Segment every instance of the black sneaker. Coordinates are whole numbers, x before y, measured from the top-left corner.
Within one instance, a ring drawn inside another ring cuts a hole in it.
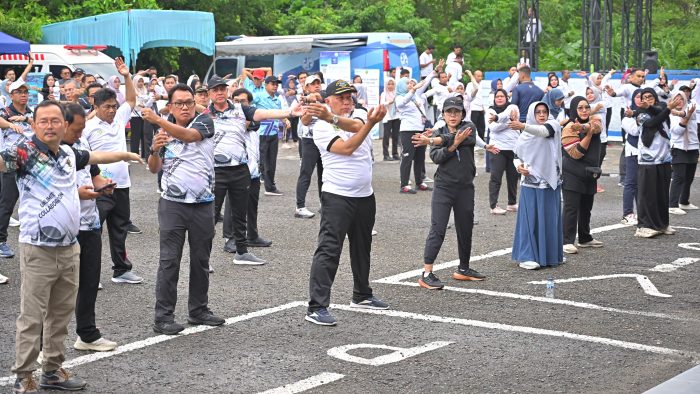
[[[194,325],[202,325],[215,326],[219,326],[225,323],[225,320],[212,314],[211,312],[207,312],[197,317],[189,316],[187,319],[188,323]]]
[[[453,279],[464,281],[481,281],[485,279],[485,276],[470,268],[465,269],[461,268],[457,268],[459,269],[453,273]]]
[[[13,387],[13,394],[36,393],[38,392],[38,387],[36,382],[32,374],[22,378],[17,377]]]
[[[389,304],[373,296],[369,298],[361,301],[357,301],[353,300],[351,301],[350,306],[356,308],[367,309],[384,310],[389,309]]]
[[[236,253],[237,250],[235,240],[234,238],[229,238],[226,242],[224,248],[222,249],[226,252],[231,253]]]
[[[42,389],[50,389],[70,391],[75,391],[84,389],[86,385],[85,381],[74,376],[67,370],[63,368],[59,368],[58,370],[45,372],[41,375],[39,387]]]
[[[392,155],[393,160],[398,161],[402,160],[401,159],[399,155],[397,154],[393,154],[395,155]]]
[[[419,285],[424,288],[429,289],[438,290],[443,289],[444,285],[439,279],[433,272],[429,272],[426,277],[425,271],[418,281]]]
[[[272,245],[272,241],[265,239],[261,237],[257,237],[256,239],[248,239],[247,242],[247,246],[250,247],[269,247]]]
[[[131,234],[141,234],[142,232],[142,230],[138,227],[132,223],[130,223],[127,227],[127,232]]]
[[[321,308],[317,310],[312,312],[307,312],[305,319],[306,320],[313,323],[318,325],[331,326],[336,326],[337,322],[334,316],[328,312],[327,308]]]
[[[153,326],[154,332],[163,334],[168,335],[175,335],[184,330],[185,327],[175,322],[156,322]]]

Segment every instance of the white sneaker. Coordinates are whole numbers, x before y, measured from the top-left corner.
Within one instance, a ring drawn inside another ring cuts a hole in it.
[[[514,204],[512,205],[508,205],[506,209],[509,212],[517,212],[518,210],[518,205]]]
[[[426,176],[423,181],[425,183],[432,183],[435,181],[429,177]]]
[[[574,254],[578,253],[578,249],[572,244],[567,244],[563,245],[563,252],[569,254]]]
[[[677,230],[670,226],[667,226],[662,232],[667,235],[674,235],[677,231]]]
[[[8,283],[9,278],[1,274],[0,275],[0,284],[4,284]]]
[[[373,236],[377,235],[378,233],[376,230],[372,229],[371,234]]]
[[[669,214],[680,215],[685,215],[687,212],[680,208],[676,207],[669,208]]]
[[[638,223],[636,215],[633,213],[626,215],[621,221],[622,224],[629,225],[637,225]]]
[[[89,351],[97,351],[102,352],[114,350],[118,345],[117,343],[106,339],[102,337],[95,341],[90,343],[83,342],[79,336],[74,345],[74,349],[78,350]]]
[[[305,207],[301,207],[303,208],[297,208],[295,211],[294,217],[299,218],[309,219],[314,217],[316,215],[312,212],[310,211]]]
[[[494,215],[505,215],[507,211],[503,209],[498,206],[494,207],[496,208],[491,209],[491,213]]]
[[[594,248],[598,248],[603,247],[603,242],[594,239],[588,242],[582,243],[579,242],[578,247],[585,248],[591,247]]]
[[[15,219],[11,217],[9,221],[9,226],[12,227],[16,227],[20,226],[20,224],[19,220]]]
[[[531,270],[539,269],[541,267],[540,266],[537,262],[531,261],[527,261],[519,263],[519,267],[524,269]]]
[[[684,210],[696,210],[700,209],[699,207],[691,203],[687,204],[679,204],[679,208],[683,209]]]
[[[661,234],[661,232],[650,228],[638,228],[635,233],[634,235],[635,237],[646,238],[651,238],[657,235]]]
[[[98,290],[103,290],[103,286],[101,282],[99,282],[98,285]]]

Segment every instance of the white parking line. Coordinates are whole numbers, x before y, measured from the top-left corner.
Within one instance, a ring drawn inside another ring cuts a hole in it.
[[[258,394],[293,394],[298,393],[330,383],[341,379],[346,375],[328,372],[322,373],[300,381],[262,392]]]
[[[655,285],[646,276],[639,274],[611,274],[609,275],[601,275],[589,277],[584,277],[560,279],[553,280],[556,283],[569,283],[583,281],[588,281],[621,278],[632,278],[636,280],[645,293],[652,296],[668,298],[673,296],[659,292]],[[529,284],[547,284],[546,280],[542,281],[530,281]]]

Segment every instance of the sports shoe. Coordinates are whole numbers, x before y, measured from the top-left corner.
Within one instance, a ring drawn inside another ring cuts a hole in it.
[[[432,191],[433,189],[433,188],[429,186],[424,182],[418,186],[419,191],[420,190],[423,191]]]
[[[434,181],[434,180],[426,176],[425,175],[423,182],[426,183],[433,183]]]
[[[15,381],[13,388],[13,394],[35,393],[39,392],[38,391],[38,386],[32,374],[26,376],[21,378],[18,376]]]
[[[284,194],[276,188],[270,191],[265,190],[264,194],[268,196],[281,196]]]
[[[175,322],[155,322],[153,326],[154,332],[163,334],[168,335],[175,335],[184,330],[185,327]]]
[[[563,245],[563,252],[567,254],[574,254],[578,253],[578,250],[574,244],[567,244]]]
[[[377,232],[379,231],[372,229],[371,234],[371,236],[375,236],[379,233]]]
[[[405,194],[416,194],[417,192],[413,189],[408,186],[405,186],[400,189],[400,193]]]
[[[676,207],[672,207],[668,209],[670,214],[679,215],[685,215],[687,212],[680,208]]]
[[[111,278],[112,282],[117,283],[139,284],[139,283],[143,282],[143,278],[138,276],[131,271],[127,271],[121,275],[116,277]]]
[[[12,227],[16,227],[20,226],[20,221],[11,217],[9,221],[9,226]]]
[[[465,269],[461,268],[457,268],[459,269],[455,272],[454,272],[452,276],[454,280],[469,281],[481,281],[485,279],[485,276],[470,268]]]
[[[298,218],[309,219],[314,217],[315,215],[314,213],[310,211],[305,207],[295,209],[294,217]]]
[[[235,239],[233,238],[229,238],[226,242],[223,248],[224,251],[230,253],[236,253],[236,246]]]
[[[583,248],[589,248],[587,247],[598,248],[603,247],[603,242],[593,239],[591,241],[583,243],[578,242],[578,247]]]
[[[8,246],[6,242],[2,242],[1,244],[0,242],[0,257],[5,258],[10,258],[14,257],[14,251]]]
[[[679,204],[679,208],[683,209],[684,210],[698,210],[699,208],[693,204],[691,203],[687,204]]]
[[[507,205],[506,211],[511,212],[517,212],[518,210],[518,205],[516,204],[512,204],[514,205]]]
[[[622,224],[629,225],[637,225],[638,222],[637,219],[636,215],[633,213],[629,213],[631,214],[626,215],[621,221]]]
[[[519,263],[519,267],[524,269],[531,270],[535,270],[540,268],[540,266],[537,262],[531,261],[527,261]]]
[[[384,156],[383,161],[394,161],[394,159],[390,156]]]
[[[246,244],[249,247],[269,247],[272,245],[272,241],[265,239],[261,237],[257,237],[256,239],[247,239]]]
[[[399,155],[397,154],[393,154],[392,157],[394,161],[400,161],[401,159]]]
[[[103,286],[101,282],[99,282],[98,285],[98,290],[103,290]]]
[[[424,288],[434,290],[439,290],[444,288],[444,285],[439,279],[433,272],[428,272],[426,276],[426,272],[423,273],[418,281],[419,285]]]
[[[0,284],[4,284],[8,283],[9,278],[1,274],[0,275]]]
[[[491,209],[491,213],[494,215],[504,215],[508,212],[498,206],[495,206],[497,207]]]
[[[670,226],[667,226],[666,228],[662,230],[663,234],[670,235],[674,235],[677,231],[677,230]]]
[[[635,237],[644,238],[651,238],[660,234],[661,234],[661,232],[650,228],[638,228],[635,233],[634,235]]]
[[[70,391],[75,391],[84,389],[86,385],[85,381],[74,376],[69,371],[64,368],[59,368],[58,370],[45,372],[41,375],[39,387],[42,389],[50,389]]]
[[[142,230],[138,227],[132,223],[130,223],[127,227],[127,232],[131,234],[141,234],[142,232]]]
[[[317,310],[312,312],[309,311],[306,313],[305,320],[318,325],[329,326],[335,326],[337,323],[337,321],[333,315],[329,313],[326,308],[321,308]]]
[[[389,309],[389,305],[386,303],[373,296],[369,298],[361,301],[351,300],[350,307],[365,309],[385,310]]]
[[[102,352],[114,350],[118,345],[117,343],[106,339],[102,337],[90,343],[82,341],[82,340],[79,336],[73,347],[77,350],[90,351],[97,351]]]
[[[187,320],[189,324],[196,325],[219,326],[225,323],[224,319],[216,316],[210,312],[206,312],[201,315],[197,317],[188,316]]]
[[[208,272],[210,273],[214,273],[214,269],[210,263],[208,266]]]
[[[248,252],[243,254],[236,253],[235,258],[234,256],[233,264],[238,265],[263,265],[267,262],[263,260]]]

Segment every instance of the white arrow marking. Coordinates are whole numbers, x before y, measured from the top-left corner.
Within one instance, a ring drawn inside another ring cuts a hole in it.
[[[582,281],[600,280],[604,279],[619,278],[635,278],[646,294],[659,297],[672,297],[670,295],[659,292],[657,288],[654,285],[646,276],[638,274],[613,274],[611,275],[604,275],[589,277],[562,279],[555,280],[555,283],[566,283]],[[546,284],[547,280],[543,281],[532,281],[527,283],[534,284]]]
[[[694,263],[700,261],[700,258],[692,258],[686,257],[684,258],[680,258],[669,264],[660,264],[649,270],[651,271],[660,272],[671,272],[676,270],[680,268]]]
[[[405,348],[375,344],[352,344],[340,346],[332,348],[327,351],[328,355],[344,361],[352,362],[365,365],[378,366],[396,362],[433,350],[446,346],[453,342],[437,341],[420,346],[409,348]],[[375,357],[370,359],[349,354],[348,351],[356,349],[376,349],[391,350],[391,353]]]
[[[692,250],[700,251],[700,243],[682,243],[678,245],[681,248]]]
[[[299,393],[342,379],[345,375],[329,372],[326,372],[319,374],[300,381],[262,392],[259,394],[290,394]]]

